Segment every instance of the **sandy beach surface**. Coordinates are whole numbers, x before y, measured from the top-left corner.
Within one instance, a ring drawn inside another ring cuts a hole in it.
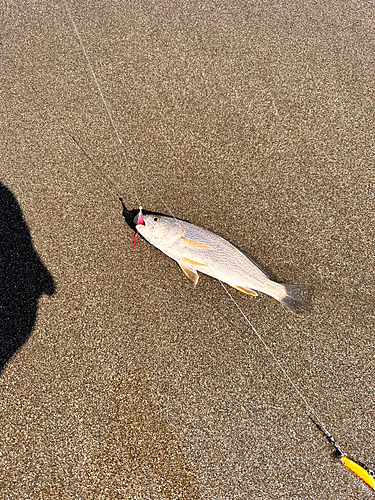
[[[269,296],[249,297],[233,289],[235,299],[311,407],[347,454],[375,470],[374,343],[375,310],[374,299],[375,8],[372,2],[352,1],[138,0],[69,2],[70,9],[124,146],[116,138],[63,2],[3,1],[0,23],[0,174],[1,315],[0,348],[0,498],[5,500],[90,499],[183,499],[232,500],[305,499],[344,500],[374,498],[374,492],[332,456],[333,449],[315,427],[303,403],[217,281],[202,275],[195,290],[174,262],[140,238],[132,248],[133,233],[122,218],[119,194],[128,208],[142,207],[174,215],[210,229],[247,251],[279,281],[309,285],[313,294],[312,312],[302,317],[289,312]]]

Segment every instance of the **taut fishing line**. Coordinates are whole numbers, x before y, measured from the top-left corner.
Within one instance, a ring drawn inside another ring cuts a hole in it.
[[[335,448],[336,455],[340,458],[345,466],[360,478],[373,489],[375,490],[375,474],[364,465],[349,458],[347,456],[328,431],[314,410],[303,395],[257,330],[232,295],[225,286],[223,282],[219,280],[224,290],[247,324],[254,333],[283,375],[293,388],[299,398],[313,418],[312,419],[317,428]],[[64,6],[68,17],[79,42],[82,51],[96,86],[115,135],[119,143],[125,154],[135,160],[134,156],[129,151],[125,146],[121,138],[109,107],[105,99],[99,83],[77,27],[70,10],[65,0],[62,0]],[[167,210],[176,221],[178,221],[170,208],[142,168],[139,165],[137,168]],[[105,177],[112,187],[116,185],[95,165],[93,161],[83,148],[78,143],[74,137],[69,135],[84,154],[94,165],[100,175]],[[133,187],[139,204],[139,195],[134,185]]]
[[[67,4],[65,0],[62,0],[66,11],[75,33],[77,37],[82,51],[87,63],[96,86],[106,111],[112,128],[119,143],[126,155],[134,158],[125,146],[121,138],[116,125],[113,119],[111,111],[105,99],[95,72],[82,40],[81,36]],[[144,178],[153,190],[157,196],[174,219],[176,219],[172,211],[151,181],[147,175],[139,165],[138,168]],[[139,205],[139,197],[136,189],[133,185],[133,188],[136,193],[136,197]]]

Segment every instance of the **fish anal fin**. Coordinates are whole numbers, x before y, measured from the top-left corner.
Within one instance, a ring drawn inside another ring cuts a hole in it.
[[[199,278],[197,273],[196,270],[192,269],[191,266],[186,265],[184,262],[179,262],[179,265],[182,270],[184,273],[188,278],[190,280],[194,283],[194,285],[195,287],[197,283]]]
[[[208,245],[201,242],[184,237],[184,246],[186,247],[198,249],[207,250],[213,250],[213,248]]]
[[[234,286],[232,287],[246,294],[254,296],[258,296],[258,293],[254,291],[249,288],[244,287],[240,286]]]
[[[204,264],[194,260],[187,258],[183,257],[185,258],[180,259],[185,263],[190,264],[197,266],[203,266],[207,267],[207,264]]]

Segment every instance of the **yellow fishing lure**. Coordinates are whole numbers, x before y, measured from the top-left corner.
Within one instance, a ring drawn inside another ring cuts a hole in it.
[[[341,460],[346,468],[347,468],[351,471],[361,479],[371,488],[375,491],[375,477],[374,472],[368,469],[364,466],[359,464],[345,455],[341,456]]]
[[[348,469],[367,484],[371,489],[375,490],[375,473],[369,469],[363,464],[356,462],[352,459],[346,456],[346,455],[341,448],[335,441],[332,435],[325,429],[320,425],[313,419],[312,420],[316,426],[323,434],[327,439],[336,449],[335,454],[342,462],[347,469]]]

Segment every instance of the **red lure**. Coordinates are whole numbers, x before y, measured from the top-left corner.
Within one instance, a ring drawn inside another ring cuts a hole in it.
[[[142,207],[139,207],[139,212],[137,222],[136,224],[142,224],[144,220],[144,218],[142,212]],[[136,240],[138,233],[139,235],[139,230],[138,232],[137,230],[133,240],[133,246],[135,249]]]

